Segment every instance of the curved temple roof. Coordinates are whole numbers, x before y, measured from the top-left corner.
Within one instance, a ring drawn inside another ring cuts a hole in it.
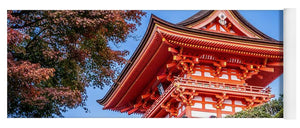
[[[185,20],[181,22],[176,24],[176,25],[183,26],[188,26],[197,22],[211,15],[214,11],[215,10],[202,10],[200,11],[194,15]],[[268,36],[250,24],[237,10],[230,10],[231,13],[235,15],[238,19],[239,20],[245,25],[253,31],[255,32],[264,38],[264,39],[269,40],[276,41],[276,40]]]
[[[122,88],[119,86],[123,86],[124,83],[120,83],[127,77],[129,77],[128,74],[131,70],[142,52],[146,49],[147,42],[150,43],[149,40],[150,40],[154,30],[156,30],[157,26],[157,25],[161,25],[167,28],[171,28],[174,29],[188,33],[191,33],[196,35],[199,34],[204,35],[209,37],[214,36],[212,37],[223,38],[233,40],[241,41],[249,43],[262,44],[269,45],[277,47],[282,47],[282,41],[277,41],[274,39],[264,34],[249,23],[237,12],[239,11],[229,11],[233,14],[247,27],[252,31],[264,38],[262,39],[256,38],[252,38],[244,36],[231,35],[227,34],[213,32],[190,28],[186,26],[188,26],[197,22],[198,21],[208,17],[208,16],[214,12],[214,11],[209,10],[205,10],[199,12],[191,17],[177,24],[173,24],[159,18],[151,14],[151,18],[146,32],[141,42],[131,57],[129,61],[122,71],[116,82],[114,84],[103,98],[99,100],[96,101],[105,107],[103,108],[106,109],[112,109],[120,111],[113,105],[117,104],[121,100],[123,96],[119,96],[121,99],[114,95],[118,95],[115,93],[119,93],[120,89],[126,89],[125,92],[128,92],[128,89],[133,85],[127,85],[130,87],[126,87]],[[113,101],[114,103],[111,102]]]

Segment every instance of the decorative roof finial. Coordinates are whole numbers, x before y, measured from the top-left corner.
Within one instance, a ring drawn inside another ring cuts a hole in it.
[[[221,25],[225,25],[227,23],[225,19],[228,18],[224,15],[226,14],[220,13],[218,17],[220,18],[219,22]]]

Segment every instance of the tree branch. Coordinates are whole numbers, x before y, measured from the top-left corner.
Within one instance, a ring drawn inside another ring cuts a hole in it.
[[[43,32],[47,29],[47,27],[43,29],[38,33],[38,34],[34,36],[32,40],[30,40],[25,48],[26,50],[26,52],[28,48],[33,41],[36,40],[37,37]]]
[[[38,19],[33,22],[28,23],[21,26],[17,25],[12,26],[9,28],[18,29],[28,27],[39,27],[37,26],[30,26],[32,25],[44,19],[45,18],[40,18],[42,19]]]

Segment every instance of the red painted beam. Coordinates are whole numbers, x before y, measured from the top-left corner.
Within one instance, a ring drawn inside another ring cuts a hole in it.
[[[174,63],[170,63],[166,65],[168,67],[166,68],[170,68],[173,67],[177,65],[177,63],[173,62]]]
[[[274,62],[272,63],[268,63],[267,66],[283,66],[283,62]]]
[[[137,108],[141,106],[143,104],[140,102],[136,104],[135,103],[134,108]]]
[[[178,61],[182,59],[182,57],[178,56],[173,56],[173,60]]]
[[[260,70],[268,72],[274,72],[274,68],[267,67],[263,67],[261,68],[260,69]]]
[[[130,115],[139,109],[137,108],[135,108],[129,111],[128,112],[129,116]]]
[[[172,53],[177,54],[179,53],[178,50],[174,49],[176,48],[168,47],[168,51]]]
[[[165,74],[157,76],[157,80],[159,81],[166,78],[167,76],[168,75]]]
[[[141,98],[144,99],[150,96],[152,94],[148,93],[147,93],[143,95],[142,94]]]
[[[122,113],[129,110],[131,107],[132,106],[125,108],[119,111]]]

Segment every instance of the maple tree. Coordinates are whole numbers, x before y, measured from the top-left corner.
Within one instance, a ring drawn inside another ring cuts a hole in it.
[[[85,88],[90,86],[101,88],[106,85],[110,85],[117,76],[120,66],[126,63],[125,56],[129,54],[127,50],[112,50],[109,41],[116,45],[125,42],[130,33],[136,31],[136,25],[141,25],[141,19],[145,12],[134,10],[9,10],[7,13],[7,63],[8,81],[7,85],[8,101],[7,107],[9,117],[47,117],[62,116],[62,112],[66,111],[69,108],[75,108],[80,106],[85,109],[85,102],[87,97]]]

